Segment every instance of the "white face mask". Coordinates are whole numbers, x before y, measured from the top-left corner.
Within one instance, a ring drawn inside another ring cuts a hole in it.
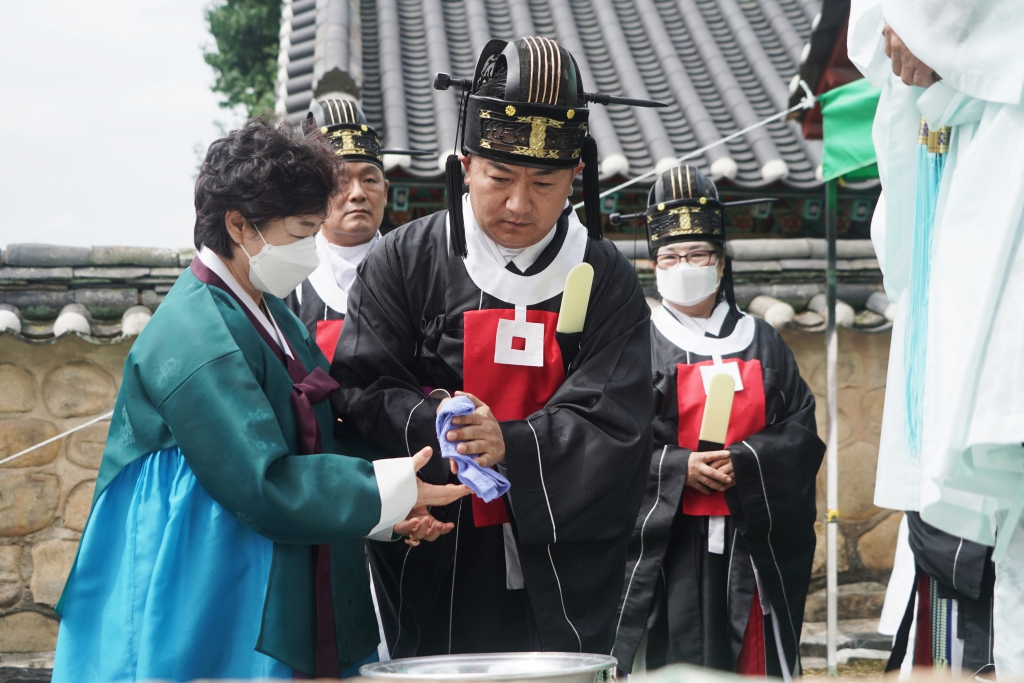
[[[250,282],[256,289],[284,298],[303,282],[319,266],[319,258],[316,253],[314,237],[303,238],[291,244],[277,246],[268,244],[256,229],[265,245],[257,255],[251,257],[242,245],[243,252],[248,256],[250,265],[249,278]]]
[[[691,266],[682,260],[676,267],[668,270],[655,267],[657,287],[662,298],[680,306],[692,306],[701,302],[716,292],[720,281],[717,265],[698,267]]]

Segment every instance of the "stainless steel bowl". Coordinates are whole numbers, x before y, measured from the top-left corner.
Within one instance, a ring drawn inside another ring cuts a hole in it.
[[[457,681],[461,683],[500,681],[507,683],[597,683],[617,680],[617,661],[614,657],[603,655],[553,652],[533,652],[529,653],[506,653],[451,655],[410,658],[368,664],[361,667],[360,674],[367,678],[400,680],[407,683],[412,682],[435,683],[439,681]]]

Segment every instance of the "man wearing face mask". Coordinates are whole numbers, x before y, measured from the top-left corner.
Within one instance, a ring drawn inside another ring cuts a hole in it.
[[[455,81],[439,73],[435,86],[467,88],[460,126],[462,159],[453,154],[446,160],[449,210],[418,219],[386,235],[360,268],[349,296],[349,310],[331,374],[343,386],[331,401],[343,419],[368,440],[393,453],[411,453],[423,445],[438,446],[438,414],[458,391],[472,396],[471,413],[456,417],[440,437],[481,466],[504,472],[512,489],[488,502],[480,496],[431,510],[438,519],[457,524],[444,546],[425,544],[409,549],[373,542],[374,582],[392,657],[449,653],[544,650],[610,652],[625,554],[648,471],[651,408],[649,311],[635,273],[619,250],[602,238],[597,188],[598,152],[586,129],[592,111],[572,55],[549,39],[529,37],[513,41],[493,40],[486,45],[472,80]],[[574,178],[582,172],[587,224],[583,226],[569,202]],[[437,458],[423,477],[437,483],[456,480],[447,463]],[[567,294],[567,275],[586,263],[594,278]],[[463,195],[461,170],[466,169],[470,193]]]
[[[742,313],[735,303],[730,260],[725,251],[724,211],[729,205],[719,201],[715,185],[694,167],[678,166],[663,173],[651,189],[647,212],[626,218],[646,218],[650,251],[663,304],[652,318],[652,359],[655,391],[654,448],[648,484],[630,546],[614,653],[624,671],[684,663],[754,675],[799,676],[799,639],[814,550],[815,479],[825,448],[816,433],[813,394],[801,378],[791,351],[770,324]],[[730,374],[735,385],[724,444],[708,445],[702,425],[709,385],[716,374]]]
[[[337,155],[346,161],[347,179],[344,187],[332,200],[331,209],[316,238],[316,252],[320,260],[319,267],[285,300],[289,307],[300,318],[327,358],[333,359],[347,309],[348,291],[356,277],[356,269],[380,238],[379,229],[386,209],[389,182],[385,179],[383,161],[385,155],[424,155],[432,152],[382,149],[376,131],[369,126],[359,105],[352,100],[332,98],[314,102],[303,125],[306,134],[318,132],[328,137]]]

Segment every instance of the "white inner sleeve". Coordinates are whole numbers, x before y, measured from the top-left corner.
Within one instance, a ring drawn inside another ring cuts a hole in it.
[[[512,590],[524,589],[525,584],[515,539],[509,522],[503,525],[503,540],[506,570],[506,590]],[[500,464],[496,466],[500,474],[507,477],[507,468]],[[511,493],[508,493],[509,500],[511,503]]]
[[[777,614],[772,608],[769,600],[764,591],[756,566],[754,566],[752,561],[759,600],[764,615],[769,615],[772,623],[772,629],[777,653],[784,683],[792,683],[792,676],[789,670],[780,633],[780,626]]]
[[[379,661],[384,662],[390,661],[390,654],[387,643],[377,598],[375,586],[372,573],[370,573],[370,580],[371,596],[374,608],[375,615],[377,622],[380,641],[377,652]]]
[[[916,565],[912,550],[909,544],[909,528],[906,515],[903,515],[898,531],[893,570],[890,577],[877,630],[880,634],[895,636],[901,624],[909,601],[913,594],[916,575]]]
[[[950,663],[951,673],[954,678],[962,678],[962,671],[964,648],[964,639],[960,637],[958,630],[959,613],[959,601],[955,599],[950,601],[950,621],[951,627],[950,654]]]
[[[725,536],[725,520],[724,516],[709,516],[708,521],[708,552],[714,554],[724,554]]]
[[[502,525],[505,556],[506,576],[506,590],[518,590],[525,588],[525,583],[514,536],[509,522]]]
[[[908,681],[913,674],[915,654],[917,624],[918,602],[918,596],[915,589],[912,598],[914,601],[914,606],[912,614],[912,619],[905,656],[900,671],[898,681]],[[895,635],[893,640],[895,644]]]
[[[417,482],[412,460],[408,457],[377,460],[373,462],[374,471],[381,502],[381,515],[378,523],[366,537],[372,540],[390,541],[394,524],[406,518],[417,501]]]

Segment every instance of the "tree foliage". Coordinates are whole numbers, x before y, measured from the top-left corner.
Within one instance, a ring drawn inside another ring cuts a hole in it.
[[[210,5],[205,12],[209,30],[216,42],[216,52],[204,51],[204,59],[214,70],[216,77],[212,90],[225,96],[220,106],[230,109],[240,104],[245,106],[249,117],[274,108],[281,9],[280,0],[228,0]]]

